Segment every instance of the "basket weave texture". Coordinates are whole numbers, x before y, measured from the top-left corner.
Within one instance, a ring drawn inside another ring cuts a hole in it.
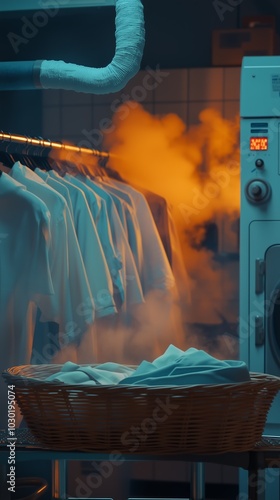
[[[26,365],[9,368],[2,374],[7,383],[15,386],[16,400],[29,428],[42,445],[53,450],[133,454],[219,453],[250,450],[261,439],[269,409],[275,396],[280,389],[280,378],[268,374],[250,373],[251,380],[247,382],[229,384],[186,386],[159,386],[147,387],[115,385],[101,386],[66,385],[60,382],[46,381],[47,376],[60,371],[62,365]]]

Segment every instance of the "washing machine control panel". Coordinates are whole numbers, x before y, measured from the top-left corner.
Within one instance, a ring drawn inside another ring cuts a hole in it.
[[[270,198],[271,192],[271,188],[269,184],[265,180],[259,179],[254,179],[247,183],[245,190],[248,201],[252,203],[257,204],[266,202]]]

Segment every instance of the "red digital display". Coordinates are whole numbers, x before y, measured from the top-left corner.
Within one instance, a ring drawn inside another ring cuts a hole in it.
[[[250,140],[250,150],[257,151],[261,151],[268,150],[268,137],[251,137]]]

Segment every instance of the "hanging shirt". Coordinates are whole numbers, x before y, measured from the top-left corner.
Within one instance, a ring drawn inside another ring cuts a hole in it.
[[[78,188],[65,181],[57,175],[57,179],[52,179],[48,173],[45,177],[47,184],[51,184],[55,190],[59,186],[67,190],[70,198],[73,209],[73,215],[74,225],[82,256],[89,283],[94,300],[96,311],[96,317],[108,316],[117,312],[113,298],[113,285],[107,264],[96,228],[93,218],[91,214],[85,197],[82,191]],[[38,168],[34,171],[41,176]],[[71,195],[74,198],[72,203]]]
[[[145,197],[148,203],[150,209],[158,231],[160,237],[162,242],[171,267],[172,267],[172,247],[170,231],[169,222],[169,208],[166,199],[159,195],[141,187],[140,189],[135,186]]]
[[[147,202],[144,195],[129,185],[112,179],[111,183],[115,185],[130,195],[133,199],[142,237],[143,258],[144,264],[141,279],[143,286],[144,293],[156,289],[167,290],[172,289],[175,285],[175,279],[161,240]]]
[[[122,304],[124,301],[124,284],[122,275],[120,271],[122,267],[122,262],[120,256],[117,255],[114,245],[107,211],[105,202],[86,185],[75,177],[67,174],[60,179],[62,179],[79,188],[84,193],[91,213],[95,222],[98,234],[107,263],[112,280],[116,290],[118,301],[116,302]],[[50,172],[50,175],[56,175],[55,173]]]
[[[66,186],[62,184],[57,182],[57,180],[50,177],[49,173],[40,169],[41,168],[35,168],[34,172],[49,185],[54,189],[61,194],[67,203],[72,219],[74,220],[74,216],[72,202],[69,192],[69,191]]]
[[[129,244],[132,251],[138,272],[141,279],[143,266],[144,265],[143,256],[142,238],[139,224],[133,200],[131,196],[120,188],[110,183],[110,179],[103,179],[100,184],[112,197],[115,204],[117,200],[121,200],[124,209],[125,225]]]
[[[1,334],[0,367],[1,372],[9,367],[30,363],[33,340],[34,326],[34,303],[44,311],[47,298],[54,293],[50,268],[49,258],[51,241],[50,222],[50,213],[45,204],[38,198],[26,190],[26,188],[8,175],[3,172],[0,178],[0,326]],[[7,386],[1,376],[0,381],[0,428],[7,428]]]
[[[71,342],[78,342],[94,319],[94,303],[85,270],[79,246],[68,207],[63,197],[49,186],[33,171],[17,162],[10,171],[11,176],[26,186],[28,190],[40,198],[47,206],[51,214],[50,224],[52,239],[50,257],[51,273],[55,294],[49,302],[49,312],[41,317],[41,321],[54,321],[58,323],[60,328],[59,338],[62,346]]]
[[[123,278],[123,282],[125,283],[125,306],[129,306],[135,304],[143,303],[144,299],[140,279],[133,256],[119,217],[115,206],[111,197],[105,190],[91,180],[89,177],[78,174],[77,178],[83,182],[102,198],[106,203],[109,219],[111,224],[113,241],[116,249],[121,258],[123,265],[121,270]]]

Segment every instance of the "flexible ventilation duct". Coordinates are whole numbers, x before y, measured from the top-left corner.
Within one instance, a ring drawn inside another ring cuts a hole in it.
[[[116,0],[116,51],[113,59],[107,67],[101,68],[91,68],[61,61],[47,61],[4,62],[0,63],[0,90],[21,90],[38,88],[45,89],[61,89],[94,94],[103,94],[116,92],[124,87],[127,83],[139,70],[143,52],[145,40],[144,15],[141,0]]]

